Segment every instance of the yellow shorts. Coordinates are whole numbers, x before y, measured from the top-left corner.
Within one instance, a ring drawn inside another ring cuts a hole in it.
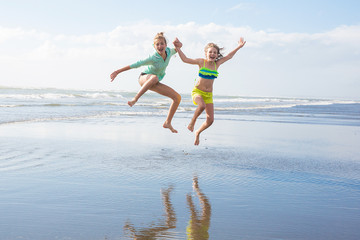
[[[191,94],[193,101],[194,104],[197,105],[195,101],[194,100],[197,95],[200,95],[203,99],[205,103],[206,104],[213,103],[213,93],[211,92],[206,92],[202,91],[195,87],[194,87]]]

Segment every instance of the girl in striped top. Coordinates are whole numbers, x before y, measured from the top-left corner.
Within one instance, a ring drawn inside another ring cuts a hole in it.
[[[218,68],[224,63],[229,60],[235,55],[237,51],[245,45],[246,41],[242,38],[238,41],[238,46],[228,54],[224,56],[219,52],[223,50],[213,43],[210,43],[205,46],[205,58],[199,58],[195,59],[189,58],[184,54],[180,48],[182,47],[182,43],[176,38],[173,43],[182,61],[189,64],[198,65],[199,69],[199,74],[192,92],[192,97],[194,104],[198,106],[187,128],[192,132],[194,131],[195,122],[202,112],[205,110],[206,114],[206,120],[195,132],[195,140],[194,144],[199,146],[200,138],[200,133],[206,129],[211,126],[214,120],[213,91],[213,85],[214,81],[218,76]]]

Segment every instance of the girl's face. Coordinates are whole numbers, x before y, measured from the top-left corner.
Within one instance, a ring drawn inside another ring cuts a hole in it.
[[[154,46],[157,52],[161,55],[165,54],[165,52],[167,45],[164,39],[160,39],[154,42]]]
[[[218,51],[217,49],[213,47],[210,47],[206,50],[205,55],[207,60],[210,61],[215,61],[218,57]]]

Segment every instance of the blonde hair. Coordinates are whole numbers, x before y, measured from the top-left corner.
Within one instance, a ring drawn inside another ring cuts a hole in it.
[[[218,57],[217,57],[216,61],[222,58],[223,58],[223,56],[221,52],[224,49],[222,48],[221,48],[217,45],[214,43],[208,43],[205,47],[204,52],[205,50],[205,54],[209,48],[214,48],[216,49],[218,53]]]
[[[167,44],[166,37],[165,39],[164,32],[160,32],[159,34],[158,32],[154,38],[154,43],[158,41],[163,40],[165,41],[165,44]]]

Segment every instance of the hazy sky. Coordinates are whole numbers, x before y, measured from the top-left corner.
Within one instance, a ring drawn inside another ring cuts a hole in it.
[[[172,41],[176,36],[184,43],[183,50],[189,57],[195,58],[204,57],[203,49],[206,43],[214,42],[223,47],[226,54],[235,47],[239,38],[243,36],[247,43],[234,58],[219,68],[219,78],[215,80],[214,93],[248,96],[273,96],[360,99],[360,1],[340,0],[315,0],[294,1],[288,0],[220,1],[123,1],[105,0],[99,1],[85,0],[0,0],[0,86],[19,87],[49,87],[78,89],[123,90],[137,91],[139,86],[136,80],[142,69],[133,69],[119,75],[115,82],[111,83],[109,76],[112,71],[146,57],[153,52],[152,39],[157,32],[164,31],[169,42],[167,46],[172,47]],[[189,93],[193,86],[198,70],[196,66],[182,63],[178,56],[171,60],[163,82],[181,93]]]

